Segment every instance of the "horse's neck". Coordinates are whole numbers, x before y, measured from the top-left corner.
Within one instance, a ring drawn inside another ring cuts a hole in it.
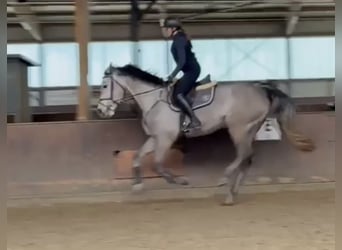
[[[156,87],[148,85],[138,80],[130,80],[132,81],[127,81],[127,85],[128,89],[131,93],[143,112],[144,113],[148,112],[152,107],[158,100],[160,97],[160,91],[162,90],[155,90]]]

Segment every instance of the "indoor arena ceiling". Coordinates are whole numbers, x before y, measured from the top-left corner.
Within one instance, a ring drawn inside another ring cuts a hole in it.
[[[296,12],[300,13],[300,18],[334,18],[335,12],[335,3],[331,0],[309,0],[287,1],[275,0],[241,1],[205,1],[197,0],[193,1],[183,0],[176,0],[172,1],[161,1],[165,7],[168,14],[177,16],[181,18],[207,22],[214,21],[220,21],[229,19],[233,21],[248,20],[277,20],[287,18],[292,12]],[[29,5],[31,13],[35,15],[40,23],[72,23],[74,20],[74,14],[75,8],[73,0],[61,0],[57,1],[39,0],[27,0],[25,5]],[[90,8],[92,16],[91,21],[96,23],[113,22],[128,22],[130,13],[130,1],[105,1],[97,0],[95,1],[90,1]],[[8,1],[8,5],[7,10],[9,23],[19,22],[18,14],[16,9],[22,4],[15,1]],[[158,1],[144,17],[144,21],[151,21],[156,22],[159,18],[159,6]],[[145,8],[149,1],[140,0],[141,8]]]
[[[177,16],[185,22],[194,23],[215,23],[222,22],[237,23],[246,22],[250,23],[267,22],[282,22],[286,23],[286,33],[291,34],[297,24],[303,21],[334,21],[335,13],[335,2],[331,0],[261,0],[253,1],[239,0],[223,1],[215,0],[211,1],[193,0],[170,0],[166,1],[158,0],[156,2],[144,16],[142,22],[145,23],[158,23],[160,16],[160,11],[161,5],[168,15]],[[39,40],[39,26],[48,25],[73,25],[75,17],[75,0],[61,0],[57,1],[41,0],[29,0],[25,1],[11,0],[7,0],[7,10],[8,26],[20,25],[27,30],[32,30],[31,35]],[[113,1],[95,0],[89,2],[91,16],[90,20],[92,24],[128,24],[130,20],[130,14],[131,6],[130,1]],[[139,0],[140,8],[143,9],[149,5],[150,1],[144,0]]]

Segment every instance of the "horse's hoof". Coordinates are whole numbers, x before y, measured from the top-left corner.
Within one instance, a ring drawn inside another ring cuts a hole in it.
[[[133,184],[132,186],[132,190],[134,193],[138,193],[142,191],[144,187],[144,184],[142,183],[136,183],[138,184]]]
[[[169,177],[166,177],[168,178],[164,178],[168,184],[177,184],[177,183],[176,179],[172,177],[173,178]]]
[[[226,198],[224,202],[221,204],[224,206],[233,206],[235,203],[233,198],[231,197],[227,198]]]
[[[231,206],[235,204],[234,197],[235,196],[231,193],[228,193],[223,203],[222,204],[222,205],[227,206]]]
[[[176,181],[177,181],[178,184],[183,185],[189,185],[189,182],[187,178],[185,177],[178,177]]]
[[[224,177],[223,177],[220,179],[219,180],[217,184],[218,187],[221,187],[227,185],[229,181],[228,178]]]

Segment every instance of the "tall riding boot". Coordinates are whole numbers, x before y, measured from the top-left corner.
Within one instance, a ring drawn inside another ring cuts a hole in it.
[[[186,99],[182,94],[178,94],[177,97],[177,99],[179,103],[182,107],[185,112],[189,117],[190,119],[190,123],[187,128],[190,129],[196,129],[201,127],[201,123],[199,119],[197,117],[192,109],[192,108],[189,104]]]

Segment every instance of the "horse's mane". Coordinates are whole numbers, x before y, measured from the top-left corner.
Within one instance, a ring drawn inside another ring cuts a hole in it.
[[[146,71],[142,70],[139,68],[133,65],[129,64],[125,65],[126,66],[116,68],[119,72],[119,74],[132,77],[151,84],[159,86],[163,86],[164,84],[164,80],[161,78]]]

